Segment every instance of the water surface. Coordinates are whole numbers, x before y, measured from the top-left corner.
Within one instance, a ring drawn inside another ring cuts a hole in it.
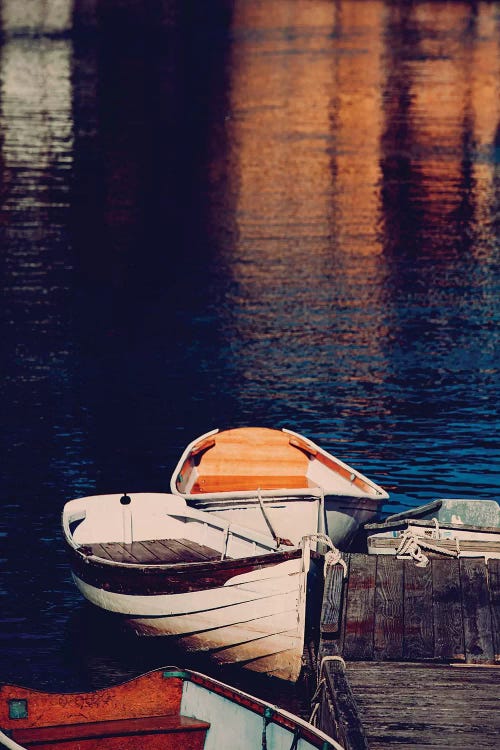
[[[84,689],[180,659],[157,644],[131,644],[85,608],[71,581],[59,530],[63,502],[88,493],[168,490],[171,473],[185,444],[210,429],[245,425],[286,426],[310,438],[388,489],[391,498],[384,511],[419,505],[440,497],[498,498],[498,301],[500,208],[499,12],[497,3],[282,0],[189,1],[89,0],[4,0],[0,5],[0,180],[2,427],[0,638],[1,680],[54,688]]]

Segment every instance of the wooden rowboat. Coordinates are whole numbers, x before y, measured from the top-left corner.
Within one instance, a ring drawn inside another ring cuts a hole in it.
[[[239,522],[244,516],[245,524],[262,531],[271,526],[277,536],[296,540],[300,535],[305,518],[315,510],[307,501],[319,497],[324,505],[325,531],[336,546],[346,549],[361,524],[368,522],[376,515],[382,502],[388,498],[388,493],[359,472],[325,451],[311,441],[290,430],[253,427],[245,427],[220,431],[216,429],[206,433],[189,444],[182,454],[172,474],[170,488],[172,493],[180,495],[193,507],[212,511]]]
[[[396,555],[399,559],[414,558],[421,567],[427,565],[429,556],[469,557],[500,558],[500,507],[495,500],[470,499],[440,499],[419,507],[389,516],[383,522],[368,524],[364,527],[367,538],[368,554]]]
[[[0,688],[0,746],[12,750],[26,750],[39,747],[45,750],[101,750],[222,750],[226,749],[253,750],[266,747],[270,750],[281,750],[293,747],[297,750],[343,750],[336,741],[300,718],[271,704],[196,672],[167,668],[153,671],[116,686],[85,693],[48,693],[6,684]]]
[[[74,581],[82,594],[92,605],[120,616],[126,626],[138,635],[170,637],[171,645],[187,652],[203,652],[218,664],[236,664],[290,681],[297,681],[301,670],[305,630],[307,585],[310,573],[321,556],[316,551],[319,535],[305,536],[299,545],[291,545],[205,512],[191,508],[178,496],[161,493],[138,493],[131,495],[111,495],[77,498],[64,506],[62,523]],[[304,531],[317,532],[317,525]]]

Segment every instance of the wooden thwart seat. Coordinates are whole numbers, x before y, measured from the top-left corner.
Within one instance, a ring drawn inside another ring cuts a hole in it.
[[[39,747],[48,750],[53,747],[61,750],[65,747],[81,747],[86,750],[94,750],[100,747],[145,750],[160,748],[167,750],[176,750],[180,747],[187,747],[191,750],[202,750],[209,723],[180,715],[164,715],[63,725],[18,729],[12,730],[12,739],[29,749]]]
[[[290,475],[286,476],[266,475],[201,475],[195,483],[191,491],[192,494],[225,492],[238,491],[250,491],[288,489],[302,489],[310,487],[310,483],[304,474]]]

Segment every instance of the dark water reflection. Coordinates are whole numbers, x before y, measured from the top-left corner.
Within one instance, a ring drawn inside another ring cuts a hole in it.
[[[498,498],[498,313],[500,185],[498,6],[493,3],[389,2],[309,0],[216,1],[134,0],[4,0],[0,5],[0,178],[2,415],[0,640],[2,679],[78,690],[179,659],[156,644],[130,644],[85,609],[70,580],[59,529],[61,505],[72,496],[111,491],[166,490],[179,453],[191,439],[211,428],[247,424],[289,427],[308,436],[387,488],[392,497],[385,510],[420,504],[442,496]]]

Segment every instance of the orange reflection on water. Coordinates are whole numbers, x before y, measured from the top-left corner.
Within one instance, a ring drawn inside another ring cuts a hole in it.
[[[384,4],[379,2],[350,3],[340,2],[337,26],[338,41],[334,48],[335,83],[331,125],[336,144],[334,164],[334,200],[336,220],[336,240],[341,250],[353,258],[363,257],[363,263],[370,263],[370,269],[364,268],[372,276],[377,274],[377,262],[375,258],[381,251],[377,228],[380,200],[380,144],[383,121],[382,112],[382,98],[384,85],[383,52],[383,34]],[[345,268],[348,273],[355,273],[359,266],[348,263]]]
[[[288,2],[284,0],[268,0],[255,3],[236,3],[233,28],[238,42],[233,48],[231,80],[231,104],[234,121],[233,132],[237,152],[239,197],[237,210],[241,239],[279,234],[293,239],[304,235],[317,237],[328,236],[330,232],[328,216],[331,192],[330,146],[330,119],[329,104],[334,85],[334,72],[331,60],[331,34],[335,18],[335,6],[329,2]]]
[[[241,240],[278,234],[292,241],[300,237],[318,238],[323,249],[334,242],[340,248],[349,245],[349,253],[369,257],[380,252],[376,228],[379,205],[381,108],[383,82],[382,57],[383,4],[379,2],[362,3],[292,2],[285,0],[268,0],[260,3],[236,3],[233,30],[235,37],[231,69],[232,146],[237,155],[238,219]]]
[[[491,155],[500,114],[500,102],[497,79],[500,60],[497,40],[498,32],[494,11],[489,4],[471,5],[467,3],[420,3],[407,8],[391,7],[392,33],[402,38],[411,35],[412,41],[407,41],[402,56],[387,54],[393,68],[401,67],[408,95],[408,111],[389,112],[386,121],[387,133],[399,133],[394,124],[397,118],[405,123],[406,140],[399,144],[394,135],[388,139],[390,149],[405,148],[411,168],[415,199],[412,207],[422,212],[420,224],[427,237],[433,235],[434,251],[439,253],[445,246],[454,252],[464,246],[474,253],[479,250],[469,241],[473,233],[483,233],[485,221],[490,221],[491,197],[494,192],[494,170]],[[385,214],[397,212],[398,205],[385,204]]]
[[[238,284],[239,296],[233,307],[238,337],[264,348],[259,362],[273,363],[274,349],[263,344],[284,333],[290,342],[289,358],[300,362],[305,342],[317,342],[315,357],[326,373],[335,365],[331,357],[333,338],[337,335],[337,355],[352,346],[373,354],[381,369],[360,365],[355,377],[381,380],[384,369],[379,343],[385,335],[384,312],[380,300],[384,277],[381,242],[378,235],[381,172],[380,164],[383,76],[383,2],[360,3],[317,1],[268,0],[255,3],[236,3],[234,8],[230,103],[232,120],[229,130],[238,235],[227,262]],[[337,331],[338,307],[349,311],[348,330]],[[302,321],[303,328],[293,331],[288,328],[288,320]]]

